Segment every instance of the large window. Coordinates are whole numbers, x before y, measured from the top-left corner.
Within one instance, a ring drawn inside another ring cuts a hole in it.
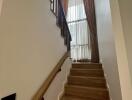
[[[68,14],[67,19],[68,23],[72,38],[71,45],[71,57],[73,60],[77,60],[90,59],[91,57],[90,43],[89,30],[87,23],[86,16],[84,8],[84,5],[83,0],[70,0],[72,1],[68,3],[71,3],[68,9]]]

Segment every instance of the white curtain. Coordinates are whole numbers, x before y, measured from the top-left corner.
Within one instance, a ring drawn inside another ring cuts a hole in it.
[[[68,23],[72,38],[71,45],[71,58],[74,60],[80,60],[87,59],[91,59],[91,54],[90,43],[89,28],[87,24],[86,16],[84,8],[83,0],[69,0],[68,14],[67,19]]]

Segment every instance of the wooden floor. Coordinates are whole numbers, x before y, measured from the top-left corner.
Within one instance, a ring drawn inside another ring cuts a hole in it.
[[[65,91],[63,97],[62,96],[61,100],[109,100],[109,93],[106,85],[106,81],[104,76],[104,72],[103,71],[102,66],[101,64],[93,63],[73,63],[72,66],[70,74],[68,78],[68,81],[65,87]]]

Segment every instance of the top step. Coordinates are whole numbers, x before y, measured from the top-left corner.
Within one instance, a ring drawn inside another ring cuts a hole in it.
[[[102,64],[98,63],[73,63],[72,66],[72,68],[83,69],[102,69]]]

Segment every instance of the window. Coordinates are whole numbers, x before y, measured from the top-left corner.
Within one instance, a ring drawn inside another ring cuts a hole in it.
[[[68,14],[67,18],[68,24],[71,34],[72,38],[71,45],[71,57],[73,60],[77,60],[90,59],[91,57],[90,43],[89,28],[87,24],[86,15],[85,13],[83,0],[70,0],[72,1],[72,5],[68,8]]]

